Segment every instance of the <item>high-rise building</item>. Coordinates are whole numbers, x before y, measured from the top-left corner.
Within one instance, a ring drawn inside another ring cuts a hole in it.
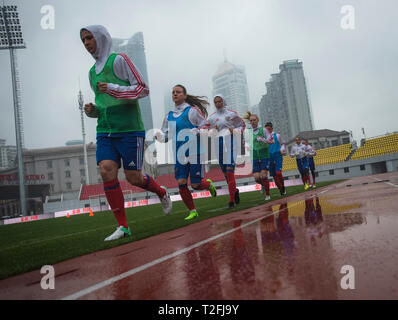
[[[113,38],[113,45],[112,49],[117,53],[122,53],[127,55],[133,62],[142,75],[146,83],[150,89],[147,68],[145,51],[143,33],[141,32],[137,32],[129,39],[121,39]],[[149,130],[153,128],[153,121],[151,103],[150,96],[144,98],[139,100],[139,103],[144,124],[146,130]]]
[[[213,96],[217,94],[222,94],[224,97],[229,107],[239,113],[240,116],[244,115],[250,106],[247,81],[245,70],[244,66],[235,65],[229,62],[225,59],[224,63],[220,66],[216,73],[213,77]]]
[[[272,122],[276,130],[281,133],[284,139],[288,140],[296,136],[299,132],[310,131],[314,129],[308,94],[302,63],[298,59],[285,61],[279,66],[280,72],[277,74],[272,74],[270,81],[266,83],[267,93],[262,98],[259,104],[260,113],[264,122]]]
[[[168,114],[170,111],[174,109],[175,105],[175,104],[172,98],[172,94],[170,90],[168,90],[164,92],[164,115]],[[163,121],[163,118],[162,119]]]
[[[6,140],[4,139],[0,139],[0,169],[4,169],[11,168],[15,167],[15,162],[17,155],[17,150],[16,146],[12,146],[6,145]]]

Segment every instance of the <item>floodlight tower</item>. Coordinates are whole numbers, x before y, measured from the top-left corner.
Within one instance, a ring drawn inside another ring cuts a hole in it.
[[[22,113],[20,99],[19,77],[16,64],[16,49],[25,49],[26,47],[23,39],[17,6],[13,5],[4,5],[0,7],[0,50],[10,50],[11,69],[13,92],[14,111],[15,123],[16,140],[18,164],[18,168],[19,184],[21,212],[23,216],[27,216],[24,173],[23,150],[23,144]]]
[[[86,185],[88,185],[90,184],[88,167],[88,162],[86,142],[86,138],[84,123],[84,109],[83,105],[84,103],[83,96],[81,90],[79,90],[78,99],[79,107],[81,115],[81,121],[82,131],[83,141],[84,159],[85,173],[86,177],[85,182],[86,180]]]

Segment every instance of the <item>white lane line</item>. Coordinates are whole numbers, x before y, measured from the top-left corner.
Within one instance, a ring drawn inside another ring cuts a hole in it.
[[[280,210],[263,216],[256,219],[246,223],[238,227],[234,228],[202,241],[168,255],[167,255],[143,265],[132,269],[117,276],[108,279],[87,288],[65,297],[60,300],[75,300],[81,297],[91,293],[137,273],[145,270],[151,267],[173,258],[190,251],[200,246],[225,236],[236,231],[247,227],[260,221],[269,216],[276,214],[280,212]],[[324,193],[331,189],[327,189],[313,195],[311,198],[313,198],[319,194]],[[300,201],[297,201],[293,206],[297,206]]]
[[[382,182],[384,183],[394,187],[398,188],[398,185],[393,184],[389,182]],[[377,178],[373,178],[372,176],[372,180],[373,179],[380,182],[384,180],[382,180]]]

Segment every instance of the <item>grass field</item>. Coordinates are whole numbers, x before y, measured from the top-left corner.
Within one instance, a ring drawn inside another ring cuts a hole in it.
[[[112,212],[95,213],[95,217],[91,217],[87,214],[74,216],[68,218],[59,218],[9,225],[0,226],[0,279],[41,268],[44,265],[52,265],[58,262],[97,251],[114,247],[186,226],[213,217],[265,204],[264,197],[260,192],[241,193],[241,203],[234,209],[227,211],[228,195],[213,198],[198,199],[194,201],[200,217],[190,222],[184,220],[188,213],[182,201],[173,203],[173,211],[169,216],[164,215],[160,205],[155,205],[126,209],[127,220],[134,236],[110,242],[104,242],[104,238],[111,234],[118,227]],[[303,192],[303,186],[287,187],[287,196]],[[272,201],[281,197],[277,189],[271,189]],[[318,187],[329,185],[338,181],[317,183]],[[224,206],[225,210],[216,210]]]

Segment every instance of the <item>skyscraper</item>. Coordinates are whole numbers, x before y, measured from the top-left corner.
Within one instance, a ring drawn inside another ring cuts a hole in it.
[[[300,132],[313,130],[313,123],[306,83],[304,75],[302,63],[297,60],[284,61],[279,67],[280,71],[278,74],[272,74],[270,81],[266,83],[267,93],[262,98],[259,104],[260,113],[264,122],[272,122],[276,130],[281,133],[283,137],[287,140],[291,139]]]
[[[220,66],[216,73],[213,77],[213,96],[217,94],[222,94],[224,97],[229,107],[237,112],[241,115],[245,114],[248,109],[249,109],[250,105],[247,82],[247,80],[244,66],[235,65],[229,62],[225,59],[224,63]]]
[[[142,75],[146,83],[149,87],[151,89],[149,84],[147,68],[145,52],[143,33],[141,32],[137,32],[129,39],[121,39],[113,38],[113,45],[112,49],[117,53],[122,53],[127,55],[131,59]],[[153,121],[151,103],[150,96],[139,100],[139,103],[144,124],[146,130],[149,130],[153,128]]]
[[[17,148],[16,146],[12,146],[6,145],[6,140],[4,139],[0,139],[0,169],[4,169],[11,168],[15,167],[15,162],[17,155]]]

